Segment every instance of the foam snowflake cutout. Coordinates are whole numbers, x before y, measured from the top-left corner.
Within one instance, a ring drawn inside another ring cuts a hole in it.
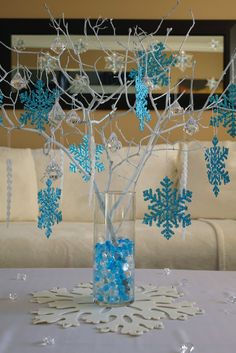
[[[205,151],[205,156],[207,171],[208,179],[211,185],[213,185],[213,192],[216,197],[218,196],[220,190],[219,187],[222,183],[226,184],[230,182],[229,174],[228,173],[225,169],[225,165],[224,161],[228,158],[228,153],[229,149],[225,147],[222,147],[218,146],[218,140],[216,136],[214,136],[212,141],[213,145],[213,147],[207,148]]]
[[[175,188],[172,187],[173,183],[167,176],[161,181],[162,189],[158,188],[154,194],[152,189],[145,190],[143,193],[144,201],[150,201],[151,205],[147,206],[151,213],[145,213],[143,221],[147,225],[151,226],[154,221],[158,227],[163,227],[161,233],[166,239],[170,239],[174,234],[173,227],[178,228],[180,224],[183,227],[189,226],[191,223],[190,214],[184,214],[187,210],[186,202],[191,202],[192,192],[183,188],[180,192]]]
[[[215,95],[211,97],[210,101],[211,103],[215,103],[216,105],[213,110],[216,115],[212,117],[211,116],[210,124],[211,126],[218,127],[222,124],[222,126],[228,129],[227,132],[232,138],[236,137],[236,84],[231,84],[228,89],[226,93],[221,96],[220,102],[218,95]]]
[[[175,287],[159,287],[148,285],[137,287],[135,293],[135,302],[129,305],[121,307],[102,307],[93,303],[92,288],[92,283],[85,283],[77,286],[70,290],[63,288],[56,288],[34,293],[32,301],[41,304],[48,304],[48,307],[40,308],[32,313],[35,314],[33,321],[34,324],[48,323],[57,323],[64,328],[75,327],[80,326],[80,321],[95,324],[98,332],[119,332],[122,334],[128,334],[136,337],[153,329],[160,329],[164,327],[160,320],[169,318],[175,320],[186,320],[195,315],[204,313],[203,311],[194,305],[194,303],[186,301],[179,302],[175,302],[180,296]]]
[[[29,93],[26,91],[20,94],[20,99],[21,103],[24,103],[24,108],[25,112],[21,116],[19,120],[21,124],[25,125],[30,121],[31,125],[33,125],[37,130],[41,131],[45,130],[45,125],[49,124],[49,120],[48,116],[55,102],[59,95],[58,91],[55,89],[51,91],[44,88],[45,84],[39,79],[35,84],[35,88]]]
[[[84,174],[82,179],[86,182],[90,180],[90,178],[92,170],[92,163],[90,149],[89,139],[89,135],[84,135],[83,140],[82,138],[82,143],[77,146],[77,145],[73,144],[69,146],[69,150],[71,154],[74,158],[88,175]],[[100,160],[102,154],[104,150],[104,146],[100,144],[97,144],[95,148],[95,168],[98,172],[102,172],[105,168],[103,163]],[[78,170],[77,166],[73,163],[70,163],[70,171],[76,173]]]
[[[45,235],[49,238],[52,232],[52,226],[56,223],[54,222],[58,223],[62,221],[62,214],[60,210],[59,209],[59,202],[61,195],[61,189],[52,187],[52,181],[51,179],[47,179],[46,184],[46,188],[39,191],[38,194],[38,202],[40,206],[39,209],[40,214],[38,218],[38,228],[43,229],[43,228],[46,230]]]

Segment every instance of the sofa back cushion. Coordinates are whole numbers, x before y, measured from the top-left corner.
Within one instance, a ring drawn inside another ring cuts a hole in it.
[[[226,166],[226,170],[228,170],[231,182],[225,185],[223,183],[220,187],[220,191],[217,197],[215,197],[212,190],[213,186],[209,183],[207,175],[206,162],[204,156],[205,148],[212,147],[212,143],[208,141],[199,143],[195,142],[190,142],[188,145],[189,150],[188,157],[188,181],[187,188],[193,192],[192,202],[189,205],[190,214],[193,219],[202,218],[236,219],[236,210],[235,206],[236,198],[236,142],[227,141],[219,142],[219,145],[229,148],[229,153],[228,158],[225,162]],[[181,168],[182,164],[180,161],[179,168],[179,174],[181,174]]]
[[[37,185],[35,167],[33,157],[30,149],[23,149],[0,147],[0,221],[6,221],[7,193],[7,169],[6,167],[7,159],[12,159],[12,164],[13,178],[12,183],[13,193],[12,191],[10,221],[29,221],[36,220],[38,212],[37,199]]]
[[[147,209],[147,205],[143,200],[143,190],[151,187],[155,189],[159,186],[160,181],[167,175],[175,180],[176,184],[178,151],[178,145],[175,145],[175,151],[172,146],[167,146],[168,150],[166,153],[164,145],[158,145],[155,150],[145,164],[139,178],[136,187],[132,184],[130,190],[136,190],[136,217],[141,219]],[[93,221],[93,204],[89,205],[89,198],[90,182],[84,182],[80,173],[73,173],[69,172],[70,160],[64,153],[64,172],[62,202],[62,212],[64,221],[78,221],[89,222]],[[127,161],[115,168],[111,182],[110,190],[117,191],[122,191],[124,187],[128,183],[131,176],[135,170],[140,156],[137,156],[138,149],[133,147],[131,148],[125,147],[115,153],[111,153],[111,158],[114,165],[121,162],[125,157]],[[42,150],[33,150],[35,162],[39,188],[43,187],[42,178],[46,167],[49,162],[49,157],[43,155]],[[104,161],[105,167],[105,171],[96,174],[96,180],[100,190],[104,192],[108,176],[108,163]],[[55,156],[59,165],[61,162],[61,153],[55,150]],[[57,182],[56,185],[59,186],[61,182]]]

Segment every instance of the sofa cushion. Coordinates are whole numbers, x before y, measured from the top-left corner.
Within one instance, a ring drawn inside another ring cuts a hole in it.
[[[236,199],[235,189],[236,191],[236,143],[229,141],[219,142],[219,145],[229,148],[229,155],[226,161],[226,170],[228,170],[230,178],[230,183],[220,185],[220,191],[217,197],[214,196],[212,189],[212,185],[209,183],[207,175],[206,162],[204,158],[204,148],[211,147],[213,143],[209,142],[190,142],[188,145],[189,150],[188,157],[188,180],[187,185],[189,190],[193,192],[192,202],[189,204],[189,208],[192,218],[206,218],[229,219],[236,219],[236,208],[234,207]],[[182,164],[180,160],[179,169],[179,174],[181,174]]]
[[[156,146],[155,150],[145,164],[138,181],[135,189],[136,193],[136,218],[142,218],[148,207],[143,200],[143,190],[150,187],[156,189],[159,185],[160,181],[167,175],[172,178],[177,182],[176,178],[177,174],[178,144],[177,144],[174,151],[172,146],[167,146],[168,151],[164,150],[166,145],[160,145]],[[73,173],[69,172],[70,160],[64,153],[64,171],[63,184],[62,207],[63,221],[74,221],[91,222],[93,219],[93,205],[89,205],[89,198],[90,182],[84,182],[80,173]],[[140,156],[137,156],[138,148],[132,147],[125,147],[118,151],[109,155],[113,162],[113,166],[120,163],[124,158],[128,160],[124,163],[119,165],[114,171],[109,190],[122,191],[124,187],[129,181],[129,179],[136,169],[137,164]],[[44,155],[41,150],[32,150],[35,161],[39,188],[43,187],[43,177],[46,167],[49,162],[49,157]],[[96,174],[96,179],[100,191],[104,191],[108,177],[108,164],[105,160],[105,171]],[[55,151],[55,157],[60,165],[61,163],[61,152]],[[134,185],[131,185],[130,190],[134,190]],[[55,185],[59,186],[61,182],[57,182]]]
[[[36,220],[38,215],[37,194],[37,186],[35,168],[33,157],[30,149],[23,149],[0,147],[0,221],[5,221],[6,219],[7,186],[7,178],[6,163],[7,159],[12,159],[13,179],[13,188],[10,219],[12,221],[25,221]]]

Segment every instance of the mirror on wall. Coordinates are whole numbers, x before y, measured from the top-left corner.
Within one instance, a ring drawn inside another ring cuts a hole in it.
[[[172,92],[176,94],[183,92],[189,93],[193,67],[195,61],[193,91],[194,93],[209,94],[211,90],[215,87],[222,73],[224,66],[224,37],[219,35],[211,36],[189,36],[186,41],[184,36],[173,36],[169,35],[167,39],[165,36],[152,36],[152,42],[143,42],[144,49],[156,43],[165,42],[165,54],[168,56],[172,55],[176,56],[177,61],[171,72],[171,85],[173,88]],[[60,73],[60,69],[55,58],[55,54],[51,49],[51,45],[55,39],[55,35],[25,35],[20,33],[11,37],[11,47],[21,47],[22,50],[19,56],[14,52],[11,53],[11,65],[12,69],[16,68],[18,64],[28,67],[34,76],[37,76],[38,70],[43,69],[44,62],[49,60],[53,70],[55,71],[60,82],[65,89],[69,89],[71,93],[77,93],[75,85],[70,87],[69,83]],[[84,36],[72,35],[71,39],[75,46],[78,41],[84,42],[85,50],[81,55],[82,62],[86,64],[85,70],[88,76],[90,84],[95,91],[101,93],[101,88],[99,82],[100,78],[107,93],[114,92],[118,83],[117,75],[112,72],[106,60],[106,55],[100,48],[100,44],[94,36]],[[100,39],[105,49],[116,53],[122,57],[126,54],[121,48],[127,46],[128,36],[118,36],[115,42],[113,36],[101,36]],[[76,78],[79,74],[79,66],[77,61],[69,57],[65,50],[61,58],[61,63],[71,77]],[[218,93],[223,92],[223,82],[220,82],[216,91]],[[133,68],[132,60],[127,69],[127,76]],[[163,93],[163,88],[155,88],[154,93]],[[129,93],[134,93],[134,86],[129,87]],[[42,53],[39,55],[30,55],[26,52],[37,53]],[[82,93],[87,93],[86,84]]]

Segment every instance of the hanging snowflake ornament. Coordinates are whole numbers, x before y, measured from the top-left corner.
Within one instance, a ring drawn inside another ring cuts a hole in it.
[[[206,87],[207,87],[211,90],[217,87],[217,82],[215,78],[213,77],[209,79],[207,79]]]
[[[190,214],[184,214],[188,209],[185,202],[191,202],[192,192],[184,188],[179,191],[175,188],[173,188],[173,182],[166,176],[161,182],[162,189],[159,188],[153,193],[152,189],[145,190],[143,193],[144,201],[150,201],[150,205],[148,207],[151,213],[145,213],[144,216],[143,223],[152,226],[153,221],[157,227],[162,227],[161,233],[166,239],[170,239],[174,234],[173,228],[178,228],[180,224],[184,228],[191,224]]]
[[[62,221],[62,214],[60,210],[59,209],[59,202],[61,195],[61,189],[52,187],[52,181],[51,179],[47,179],[46,184],[46,188],[41,190],[38,192],[38,196],[39,210],[40,214],[38,218],[38,228],[43,229],[45,229],[45,234],[47,238],[49,238],[52,232],[52,226],[56,223],[58,223]]]
[[[176,55],[176,61],[175,66],[179,68],[181,71],[185,71],[188,68],[192,67],[192,58],[193,56],[188,54],[187,55],[185,51],[181,51],[180,54]]]
[[[74,44],[74,51],[76,55],[79,55],[87,51],[88,49],[88,43],[81,38]]]
[[[105,57],[106,66],[105,67],[109,70],[110,70],[115,74],[119,72],[123,69],[124,65],[124,58],[116,53],[112,53],[111,55]]]
[[[95,170],[97,170],[97,172],[101,172],[105,169],[104,165],[100,160],[102,154],[104,150],[104,146],[100,144],[97,144],[95,148],[95,156],[91,156],[90,149],[89,139],[89,135],[84,135],[83,140],[82,138],[82,143],[77,146],[73,144],[69,146],[69,151],[73,157],[79,164],[88,175],[84,174],[82,179],[86,182],[90,180],[90,178],[92,170],[92,157],[95,157]],[[76,173],[78,170],[77,166],[74,163],[70,163],[70,171]]]
[[[93,303],[92,286],[91,282],[77,285],[71,291],[64,288],[55,288],[34,293],[32,302],[49,305],[32,312],[34,313],[33,324],[49,323],[48,324],[56,323],[64,328],[75,327],[79,327],[81,322],[95,324],[96,329],[101,333],[112,332],[134,336],[138,336],[155,329],[162,329],[164,326],[161,320],[165,319],[180,320],[186,320],[196,315],[202,314],[205,312],[194,305],[196,304],[188,301],[177,301],[181,296],[175,287],[158,287],[150,285],[144,285],[136,288],[135,295],[135,302],[126,306],[118,307],[103,307]]]
[[[25,48],[25,43],[23,39],[19,38],[17,38],[15,42],[14,47],[15,49],[21,51],[25,50],[26,46]]]
[[[38,65],[39,63],[39,68],[41,71],[45,71],[47,73],[53,72],[53,71],[58,69],[58,61],[56,57],[52,56],[47,52],[48,53],[41,53],[40,57],[39,55]]]
[[[232,138],[236,137],[236,84],[230,84],[230,85],[227,91],[220,98],[216,95],[212,96],[210,100],[211,103],[214,103],[214,107],[213,111],[215,115],[212,118],[211,116],[210,125],[214,127],[218,127],[222,124],[223,127],[227,128],[227,132]]]
[[[31,90],[29,93],[26,91],[20,94],[20,99],[21,103],[24,103],[24,108],[25,112],[21,116],[19,120],[21,124],[26,125],[29,121],[37,130],[41,131],[45,130],[45,125],[49,124],[49,114],[55,102],[59,95],[57,90],[53,90],[45,89],[45,85],[42,80],[38,80],[35,84],[34,90]]]
[[[113,131],[107,141],[107,147],[111,152],[115,152],[121,149],[122,148],[122,144],[119,140],[117,136]]]
[[[187,134],[191,136],[198,132],[199,130],[199,125],[196,119],[195,119],[191,116],[185,124],[183,128],[183,131]]]
[[[212,140],[213,146],[214,147],[207,148],[205,151],[205,156],[207,171],[208,180],[213,187],[213,192],[216,197],[218,196],[220,190],[219,187],[222,183],[226,184],[230,182],[228,171],[225,170],[225,162],[224,162],[228,157],[229,148],[223,147],[221,148],[218,144],[218,139],[215,135]]]
[[[71,94],[75,94],[86,93],[89,87],[89,79],[88,77],[84,75],[79,75],[77,73],[74,79],[71,83],[69,87],[69,91]]]
[[[10,82],[10,85],[17,90],[17,91],[27,87],[27,85],[28,81],[24,78],[22,76],[20,73],[21,72],[17,72],[13,77]]]
[[[57,36],[53,41],[51,44],[50,49],[55,52],[55,53],[59,55],[63,53],[63,52],[66,48],[66,44],[65,42],[61,40],[60,36]]]

